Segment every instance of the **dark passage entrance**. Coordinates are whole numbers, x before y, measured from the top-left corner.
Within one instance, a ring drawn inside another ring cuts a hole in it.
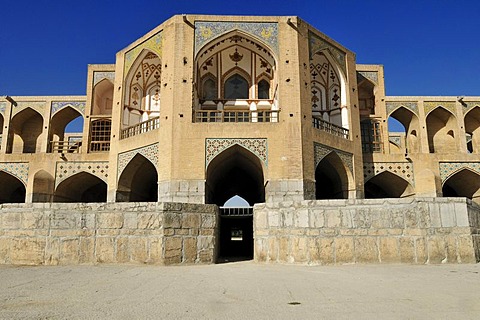
[[[256,155],[236,144],[224,151],[213,159],[208,166],[207,170],[206,193],[206,203],[215,204],[221,208],[219,223],[218,262],[248,260],[253,258],[253,205],[265,201],[264,181],[262,164]],[[235,197],[236,201],[231,202]]]
[[[219,255],[221,261],[236,261],[253,259],[253,207],[226,208],[222,207],[220,210],[220,251]]]

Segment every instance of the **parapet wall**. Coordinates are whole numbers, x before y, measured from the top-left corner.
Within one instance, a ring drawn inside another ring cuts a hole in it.
[[[33,204],[8,204],[0,205],[0,264],[21,264],[44,265],[92,263],[125,263],[130,262],[156,264],[206,263],[214,263],[216,255],[215,248],[218,210],[215,205],[207,205],[172,203],[52,203],[35,203]]]
[[[416,264],[433,263],[474,263],[480,261],[480,207],[466,198],[405,198],[403,199],[374,199],[370,200],[354,199],[271,203],[255,205],[254,214],[255,260],[261,262],[271,262],[317,264],[370,263],[411,263]]]

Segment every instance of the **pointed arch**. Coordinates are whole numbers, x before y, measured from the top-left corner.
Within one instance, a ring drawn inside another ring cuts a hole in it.
[[[426,118],[427,132],[430,153],[451,153],[457,151],[457,142],[455,138],[458,131],[456,120],[455,116],[451,112],[440,106],[439,106],[430,112]]]
[[[43,116],[35,110],[29,107],[27,107],[14,115],[10,122],[10,129],[7,153],[34,153],[40,150],[40,143],[38,140],[43,130]]]
[[[400,198],[412,196],[415,194],[413,186],[409,182],[397,175],[389,171],[384,171],[365,181],[364,189],[365,193],[365,198]]]
[[[54,193],[55,186],[55,182],[53,176],[44,170],[40,170],[34,174],[32,202],[52,202]]]
[[[68,203],[83,202],[106,202],[107,194],[107,184],[100,178],[84,171],[82,171],[71,176],[60,183],[56,188],[53,199],[54,202],[64,202]]]
[[[210,161],[206,170],[206,203],[216,204],[220,206],[233,196],[237,195],[243,198],[252,206],[256,203],[260,203],[265,201],[264,172],[262,161],[253,153],[240,145],[236,144],[223,151]]]
[[[118,182],[116,201],[119,202],[156,202],[158,199],[158,175],[157,170],[152,162],[138,152],[130,161],[120,175]]]
[[[331,151],[319,162],[315,170],[315,189],[316,199],[347,199],[349,190],[353,181],[352,174],[335,151]]]
[[[360,80],[357,85],[358,89],[358,95],[360,115],[363,116],[367,116],[375,113],[375,97],[377,88],[375,83],[368,79],[364,77],[357,74],[357,79]]]
[[[480,204],[480,174],[468,168],[463,168],[451,175],[443,182],[442,187],[442,193],[444,197],[466,197]]]
[[[310,63],[310,72],[312,96],[312,115],[321,118],[326,121],[349,130],[349,111],[347,107],[348,96],[347,83],[347,78],[343,71],[332,57],[328,49],[323,49],[313,54]],[[320,99],[318,88],[326,96]],[[320,104],[324,101],[325,105]]]
[[[470,141],[467,140],[467,149],[470,153],[474,153],[479,154],[480,152],[480,106],[476,106],[471,109],[466,113],[464,117],[465,129],[468,137],[469,134]]]
[[[69,152],[69,143],[65,139],[66,128],[69,123],[80,117],[83,119],[83,115],[76,109],[71,106],[66,106],[55,113],[52,117],[50,123],[49,139],[50,147],[50,151]],[[59,147],[55,147],[58,143]]]
[[[0,203],[24,203],[26,194],[26,188],[24,184],[21,180],[7,172],[0,170]]]
[[[91,115],[111,115],[113,106],[113,96],[114,84],[108,79],[104,78],[94,86],[92,95],[93,97]]]
[[[157,54],[147,49],[143,49],[137,57],[130,68],[125,78],[124,104],[123,115],[123,126],[126,127],[134,125],[138,123],[158,116],[158,112],[151,113],[153,107],[154,111],[159,111],[160,107],[162,60]],[[153,87],[153,96],[151,95]]]
[[[405,135],[406,153],[416,153],[420,152],[420,137],[417,136],[420,131],[420,126],[418,117],[415,113],[408,109],[403,106],[401,106],[390,113],[389,118],[393,118],[402,124],[405,130]]]

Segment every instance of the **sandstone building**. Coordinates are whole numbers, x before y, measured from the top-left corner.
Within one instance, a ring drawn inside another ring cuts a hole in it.
[[[0,203],[26,203],[23,208],[53,208],[56,203],[129,203],[147,202],[170,203],[223,205],[231,197],[239,195],[251,205],[265,203],[259,211],[277,207],[279,203],[300,203],[306,200],[344,199],[343,206],[377,198],[435,199],[442,197],[467,197],[469,208],[480,202],[480,97],[414,96],[385,96],[383,65],[357,65],[354,53],[297,17],[259,17],[180,15],[169,19],[118,53],[113,65],[88,65],[86,96],[17,96],[0,99]],[[225,255],[232,250],[241,255],[253,255],[252,212],[249,208],[231,214],[225,209],[219,219],[220,231],[216,244]],[[269,232],[268,226],[257,221],[256,233],[255,254],[260,259],[282,259],[259,254],[268,243],[259,240]],[[67,125],[79,116],[83,121],[83,131],[76,133],[68,132]],[[389,132],[388,124],[390,117],[403,124],[404,132]],[[301,238],[293,235],[289,248],[302,247]],[[398,250],[400,258],[401,244],[397,238]],[[304,223],[311,227],[313,218]]]

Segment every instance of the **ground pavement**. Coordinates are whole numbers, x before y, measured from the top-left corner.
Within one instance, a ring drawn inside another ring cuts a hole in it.
[[[212,265],[180,266],[115,265],[81,266],[0,266],[0,319],[480,319],[480,265],[365,265],[319,266],[258,264],[251,261]]]

